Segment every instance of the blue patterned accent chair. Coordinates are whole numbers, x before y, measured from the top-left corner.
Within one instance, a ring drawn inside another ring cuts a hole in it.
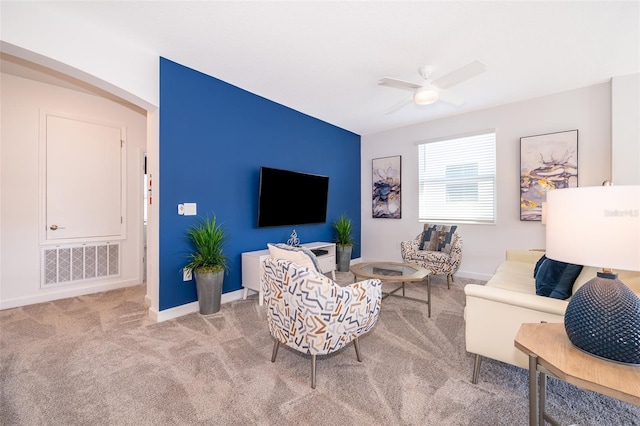
[[[316,355],[324,355],[337,351],[353,341],[358,361],[362,361],[359,348],[358,337],[366,333],[373,328],[379,316],[381,303],[382,287],[380,280],[370,279],[342,287],[327,277],[311,268],[280,259],[266,258],[261,267],[261,283],[267,308],[268,329],[275,339],[271,361],[275,362],[278,348],[281,343],[305,354],[311,354],[311,387],[315,389],[316,381]]]
[[[447,275],[447,285],[450,289],[450,284],[453,280],[453,276],[458,269],[461,261],[462,255],[463,241],[457,231],[457,225],[439,225],[426,223],[422,232],[412,240],[401,242],[401,252],[404,262],[416,265],[422,268],[430,270],[431,275]]]

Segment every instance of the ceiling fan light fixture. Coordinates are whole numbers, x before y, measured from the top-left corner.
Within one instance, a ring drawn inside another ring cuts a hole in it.
[[[433,86],[429,84],[420,88],[415,91],[414,96],[414,100],[415,104],[420,105],[428,105],[434,103],[438,100],[439,96],[438,95],[438,91]]]

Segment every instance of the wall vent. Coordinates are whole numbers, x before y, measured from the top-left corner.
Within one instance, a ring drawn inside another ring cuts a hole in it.
[[[64,245],[57,245],[53,247],[43,247],[42,264],[42,287],[74,284],[80,281],[92,280],[111,277],[119,275],[119,243],[103,243]]]

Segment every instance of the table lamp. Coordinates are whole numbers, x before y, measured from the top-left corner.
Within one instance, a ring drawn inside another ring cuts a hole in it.
[[[546,254],[548,258],[568,263],[604,268],[596,277],[586,283],[573,294],[567,307],[564,319],[566,332],[573,345],[586,352],[601,358],[625,364],[640,365],[640,298],[618,279],[613,270],[640,271],[640,185],[623,186],[603,186],[560,189],[547,191],[546,226]]]

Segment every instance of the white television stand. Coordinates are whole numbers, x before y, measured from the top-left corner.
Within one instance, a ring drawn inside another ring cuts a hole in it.
[[[259,297],[259,305],[262,306],[264,297],[261,287],[260,280],[260,266],[263,261],[270,256],[269,249],[255,251],[242,253],[241,258],[243,297],[245,300],[248,295],[248,289],[258,293]],[[310,250],[325,250],[327,254],[316,255],[320,269],[325,274],[331,272],[332,279],[335,281],[336,260],[336,247],[335,243],[319,242],[313,242],[300,245]]]

